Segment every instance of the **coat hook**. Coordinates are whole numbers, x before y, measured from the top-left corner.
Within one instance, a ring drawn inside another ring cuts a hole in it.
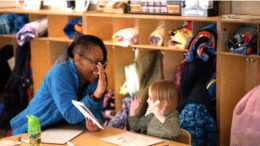
[[[137,51],[135,50],[138,48],[134,47],[132,49],[133,51]]]
[[[250,58],[250,62],[255,62],[256,60],[254,58]]]
[[[246,60],[248,62],[251,60],[247,57]]]

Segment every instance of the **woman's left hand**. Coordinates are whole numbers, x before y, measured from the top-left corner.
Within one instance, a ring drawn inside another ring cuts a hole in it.
[[[86,121],[86,127],[88,130],[89,131],[93,132],[94,131],[98,131],[100,129],[96,124],[92,122],[92,120],[86,117],[85,119]]]
[[[106,89],[107,84],[106,82],[106,78],[104,70],[103,65],[99,62],[97,66],[99,73],[99,79],[97,87],[94,93],[94,96],[98,98],[101,98],[104,93]]]

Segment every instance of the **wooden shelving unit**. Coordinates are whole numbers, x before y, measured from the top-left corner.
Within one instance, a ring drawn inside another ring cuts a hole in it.
[[[217,123],[219,138],[219,145],[224,146],[229,145],[230,132],[233,109],[239,100],[250,90],[255,86],[260,83],[260,57],[256,54],[246,56],[229,53],[226,49],[226,45],[222,38],[222,34],[225,28],[228,32],[229,37],[241,26],[249,24],[255,24],[259,28],[260,21],[246,21],[221,19],[221,17],[188,17],[174,16],[152,15],[124,14],[111,14],[99,12],[70,12],[48,10],[30,11],[32,10],[1,9],[0,13],[22,13],[29,14],[31,21],[38,18],[47,17],[48,21],[48,30],[49,36],[45,38],[36,38],[31,41],[31,51],[33,71],[34,87],[35,93],[38,88],[43,78],[65,46],[73,41],[64,34],[63,29],[67,22],[72,19],[78,17],[82,17],[83,21],[83,33],[95,35],[103,39],[108,51],[108,65],[106,69],[108,77],[108,89],[114,90],[116,94],[116,108],[117,112],[121,108],[123,95],[119,95],[120,88],[125,81],[124,67],[132,63],[134,59],[134,53],[133,48],[139,48],[139,58],[147,52],[155,50],[162,50],[164,58],[163,64],[164,70],[164,79],[173,79],[175,75],[176,69],[181,62],[187,50],[176,48],[170,48],[166,45],[170,37],[166,34],[164,37],[164,45],[160,47],[150,45],[148,39],[151,32],[160,24],[164,23],[166,32],[170,29],[178,29],[187,20],[193,21],[193,34],[203,27],[216,21],[217,25],[218,37],[217,52],[215,53],[217,57]],[[127,27],[138,27],[139,37],[138,44],[132,45],[128,47],[121,47],[111,41],[112,35],[119,30]],[[7,42],[16,45],[15,35],[0,35],[0,46],[4,46]],[[258,38],[258,47],[260,42]]]

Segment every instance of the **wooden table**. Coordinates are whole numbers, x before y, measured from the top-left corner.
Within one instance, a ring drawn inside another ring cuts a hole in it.
[[[104,130],[102,130],[95,132],[90,132],[86,131],[73,139],[70,142],[76,146],[114,146],[114,144],[111,144],[100,140],[100,138],[102,138],[118,134],[126,132],[125,130],[115,128],[104,126]],[[163,143],[157,144],[155,145],[158,146],[186,146],[188,145],[177,142],[172,141],[163,139]],[[18,137],[22,137],[23,138],[28,139],[28,135],[27,133],[23,133],[23,134],[8,137],[1,139],[0,140],[9,140],[18,141]],[[68,126],[61,126],[61,128],[72,129],[85,129],[84,127],[77,125],[70,125]],[[44,146],[61,146],[63,145],[47,144],[41,144]],[[18,146],[27,146],[27,144],[22,142],[21,142],[22,144]],[[56,127],[54,128],[58,128],[60,127]]]

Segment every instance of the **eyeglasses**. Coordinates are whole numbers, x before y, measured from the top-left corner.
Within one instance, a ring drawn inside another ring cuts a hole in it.
[[[95,66],[98,65],[99,62],[101,63],[103,67],[106,67],[107,63],[107,60],[104,61],[95,61],[85,56],[81,55],[80,54],[81,57],[87,60],[95,65]]]

